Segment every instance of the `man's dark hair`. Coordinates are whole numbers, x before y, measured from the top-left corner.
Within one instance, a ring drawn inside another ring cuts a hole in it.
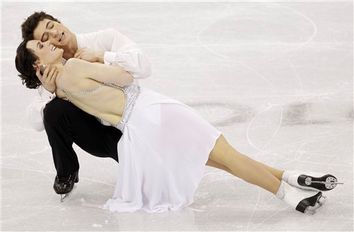
[[[16,53],[15,63],[16,69],[22,74],[18,75],[22,80],[22,84],[26,85],[27,89],[28,88],[34,89],[37,88],[42,84],[36,75],[36,71],[34,67],[33,66],[38,59],[38,57],[34,54],[32,50],[28,49],[26,46],[28,40],[24,40],[18,47]]]
[[[38,23],[44,19],[49,19],[57,22],[60,23],[60,21],[52,16],[42,11],[40,12],[36,12],[31,15],[25,20],[21,26],[22,32],[22,36],[24,40],[32,40],[34,36],[33,37],[33,33],[35,29],[38,25]]]

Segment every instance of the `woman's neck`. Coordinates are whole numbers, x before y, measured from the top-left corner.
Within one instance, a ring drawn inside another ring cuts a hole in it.
[[[57,62],[59,63],[52,64],[53,68],[55,67],[58,73],[57,74],[55,78],[56,87],[59,88],[61,87],[61,81],[60,81],[64,73],[64,64],[61,62]]]

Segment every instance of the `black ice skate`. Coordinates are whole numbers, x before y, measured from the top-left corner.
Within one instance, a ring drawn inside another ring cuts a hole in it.
[[[53,187],[56,193],[61,195],[61,202],[63,202],[64,198],[66,198],[73,189],[74,188],[74,184],[78,182],[79,181],[78,176],[78,171],[77,171],[72,174],[66,177],[60,177],[56,176]]]

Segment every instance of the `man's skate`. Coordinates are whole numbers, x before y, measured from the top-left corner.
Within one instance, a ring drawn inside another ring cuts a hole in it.
[[[66,177],[60,177],[56,176],[53,187],[56,193],[61,195],[61,202],[70,194],[74,187],[74,184],[78,182],[79,180],[78,175],[78,171],[77,171],[72,174]]]

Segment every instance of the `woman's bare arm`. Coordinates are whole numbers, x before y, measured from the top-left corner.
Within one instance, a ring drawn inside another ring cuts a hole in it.
[[[108,83],[116,85],[123,87],[128,85],[133,82],[133,78],[131,74],[119,66],[115,66],[98,63],[91,63],[80,59],[72,58],[67,61],[65,65],[66,68],[70,69],[75,72],[79,73],[84,78],[95,80],[95,81]],[[76,80],[71,80],[74,81]]]

